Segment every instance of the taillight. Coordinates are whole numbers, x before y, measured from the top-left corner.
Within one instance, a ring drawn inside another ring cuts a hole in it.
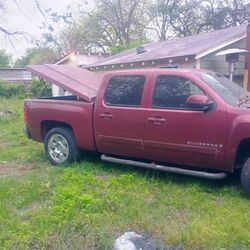
[[[23,110],[24,120],[25,124],[27,124],[28,118],[28,110],[26,106],[24,106]]]

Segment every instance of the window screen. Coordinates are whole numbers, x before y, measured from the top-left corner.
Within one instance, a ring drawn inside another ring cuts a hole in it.
[[[105,94],[105,100],[106,104],[110,105],[135,106],[139,106],[141,103],[143,89],[145,81],[145,77],[143,76],[116,76],[112,77],[108,84]]]
[[[166,76],[162,75],[162,76],[157,77],[153,96],[153,107],[157,107],[176,108],[181,109],[183,108],[190,109],[187,104],[186,101],[189,96],[197,94],[198,95],[205,95],[203,91],[197,86],[189,80],[182,77],[174,76]]]

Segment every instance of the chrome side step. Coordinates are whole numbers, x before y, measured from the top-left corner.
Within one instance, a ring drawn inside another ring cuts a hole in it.
[[[221,179],[226,178],[227,174],[223,172],[217,173],[212,173],[200,171],[178,168],[160,165],[158,165],[154,163],[147,163],[131,160],[122,159],[113,157],[110,157],[103,154],[100,158],[104,161],[115,163],[128,165],[145,168],[153,169],[168,172],[186,175],[193,176],[210,179]]]

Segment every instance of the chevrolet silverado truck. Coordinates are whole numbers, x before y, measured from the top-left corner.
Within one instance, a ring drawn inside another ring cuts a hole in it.
[[[49,161],[54,165],[67,164],[79,160],[79,150],[100,152],[102,160],[111,162],[136,166],[214,179],[222,179],[237,169],[241,169],[241,183],[248,197],[250,197],[250,108],[249,93],[239,86],[221,75],[213,72],[207,71],[176,69],[149,69],[116,71],[99,74],[78,67],[51,65],[34,65],[27,67],[33,74],[53,83],[71,94],[64,96],[25,100],[24,109],[24,117],[27,136],[36,141],[44,143],[45,152]]]

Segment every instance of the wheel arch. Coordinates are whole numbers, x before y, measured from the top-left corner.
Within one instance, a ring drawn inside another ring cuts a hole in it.
[[[65,122],[52,120],[45,120],[41,122],[41,134],[43,142],[45,138],[45,137],[49,130],[50,130],[57,127],[62,127],[70,129],[73,133],[74,135],[74,133],[73,129],[71,125]]]
[[[242,139],[238,145],[235,158],[234,169],[241,168],[242,168],[243,165],[250,156],[250,137],[248,138],[244,138],[243,141]]]

